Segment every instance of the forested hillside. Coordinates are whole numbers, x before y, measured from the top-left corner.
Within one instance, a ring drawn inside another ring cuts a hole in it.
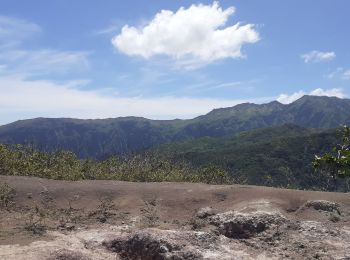
[[[287,124],[282,126],[259,129],[221,137],[205,137],[192,140],[163,145],[155,149],[155,153],[167,159],[189,162],[198,167],[212,165],[221,167],[227,171],[236,180],[241,183],[297,188],[322,188],[326,189],[334,184],[326,175],[320,173],[316,173],[312,167],[311,163],[314,158],[315,154],[322,154],[332,148],[339,140],[335,130],[319,131],[321,130],[303,128],[296,125]]]
[[[278,126],[288,123],[310,128],[318,128],[322,129],[335,128],[344,123],[350,123],[350,100],[331,97],[305,96],[293,103],[284,105],[276,101],[261,105],[246,103],[227,108],[216,109],[205,115],[189,120],[151,120],[143,118],[130,117],[110,119],[92,120],[67,119],[59,118],[54,119],[42,118],[18,121],[8,125],[0,126],[0,143],[11,144],[26,144],[45,151],[66,150],[72,151],[82,158],[103,158],[117,154],[128,154],[143,151],[161,144],[192,139],[202,137],[218,137],[250,130],[272,126]]]

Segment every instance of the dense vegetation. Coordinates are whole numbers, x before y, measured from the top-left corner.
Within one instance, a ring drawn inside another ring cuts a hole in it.
[[[336,189],[337,183],[337,178],[350,178],[350,128],[344,124],[338,131],[341,136],[341,142],[334,147],[331,152],[328,152],[322,156],[315,156],[313,163],[313,167],[319,170],[324,171],[330,174],[334,181],[334,185]]]
[[[282,125],[288,123],[296,124],[304,127],[321,128],[334,128],[342,124],[350,123],[350,100],[331,97],[323,97],[305,96],[289,105],[284,105],[275,101],[267,104],[258,105],[249,103],[241,104],[233,107],[216,109],[205,115],[189,120],[154,120],[132,117],[97,120],[57,119],[40,118],[20,121],[0,127],[0,143],[13,144],[26,144],[41,150],[52,152],[58,150],[68,150],[73,152],[80,158],[87,158],[104,159],[116,154],[123,155],[143,151],[161,144],[169,143],[203,137],[219,137],[265,127]]]
[[[0,174],[9,175],[34,176],[59,180],[83,180],[88,179],[92,180],[101,179],[108,179],[125,181],[144,182],[160,182],[164,181],[175,182],[199,182],[215,184],[232,183],[233,181],[220,167],[209,166],[198,168],[193,168],[188,164],[179,162],[173,163],[155,156],[151,156],[147,154],[137,155],[130,157],[112,157],[108,159],[100,161],[92,160],[79,160],[74,153],[66,151],[62,151],[51,153],[39,151],[26,146],[20,145],[11,146],[7,145],[0,145]]]
[[[285,126],[265,128],[217,138],[209,137],[163,145],[156,149],[156,153],[168,160],[176,160],[189,162],[198,167],[204,167],[208,165],[216,165],[223,168],[237,181],[242,183],[280,187],[329,190],[333,190],[333,183],[332,179],[326,171],[322,172],[315,172],[311,163],[313,161],[315,154],[323,154],[328,151],[337,141],[337,137],[334,130],[323,132],[319,130],[303,128],[295,125],[283,125]],[[339,186],[339,190],[349,190],[347,182],[341,182]]]

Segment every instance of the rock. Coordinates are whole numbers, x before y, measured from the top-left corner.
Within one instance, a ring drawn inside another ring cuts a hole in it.
[[[246,256],[246,253],[241,251],[236,251],[232,246],[232,240],[225,237],[216,235],[210,232],[194,231],[163,230],[155,228],[150,228],[133,232],[124,236],[118,235],[107,239],[101,244],[108,250],[117,253],[121,259],[135,259],[149,260],[153,259],[158,260],[166,260],[171,259],[175,260],[210,259],[218,259],[222,260],[235,259],[242,259],[242,256]]]
[[[337,212],[340,216],[340,213],[339,204],[332,202],[324,200],[309,200],[311,201],[307,201],[304,206],[308,208],[312,208],[316,210],[318,210],[330,212]]]
[[[232,211],[229,211],[224,213],[218,214],[210,218],[210,223],[218,227],[220,233],[229,238],[242,239],[250,238],[269,229],[273,227],[279,226],[287,221],[285,217],[278,213],[258,212],[248,213],[250,214],[242,213],[236,213]]]
[[[329,220],[335,223],[340,221],[341,219],[339,216],[333,213],[331,213],[330,217],[329,215]]]
[[[199,209],[196,214],[196,217],[203,219],[216,214],[216,211],[211,207],[206,207]]]

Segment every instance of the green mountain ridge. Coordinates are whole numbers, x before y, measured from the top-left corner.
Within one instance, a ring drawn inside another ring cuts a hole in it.
[[[40,149],[50,151],[63,149],[73,151],[81,158],[102,158],[110,155],[140,152],[163,144],[205,137],[218,137],[250,130],[286,124],[294,124],[304,127],[325,129],[337,127],[341,124],[350,124],[350,100],[330,97],[305,96],[290,104],[284,105],[276,101],[261,105],[246,103],[227,108],[215,109],[208,114],[187,120],[153,120],[137,117],[129,117],[89,120],[62,118],[39,118],[19,121],[0,127],[0,143],[13,144],[29,144]]]

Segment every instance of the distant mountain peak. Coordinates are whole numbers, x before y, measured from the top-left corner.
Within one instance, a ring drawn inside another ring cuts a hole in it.
[[[345,100],[342,98],[337,97],[333,96],[321,96],[309,95],[305,95],[293,102],[294,103],[295,103],[307,101],[322,101],[339,100]]]
[[[283,107],[283,104],[276,100],[274,100],[268,103],[265,104],[271,104],[276,105],[274,104],[278,105],[282,105]]]

